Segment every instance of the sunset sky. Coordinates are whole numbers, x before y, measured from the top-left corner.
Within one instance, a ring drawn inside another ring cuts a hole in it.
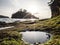
[[[12,14],[18,11],[18,10],[22,8],[23,9],[25,9],[29,12],[40,18],[40,19],[45,18],[50,18],[51,16],[51,11],[49,5],[48,7],[48,2],[51,0],[0,0],[0,15],[3,15],[11,17]]]

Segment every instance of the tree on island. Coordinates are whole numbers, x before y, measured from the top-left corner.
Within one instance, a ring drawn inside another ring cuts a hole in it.
[[[39,19],[30,13],[26,11],[28,10],[22,9],[20,9],[20,10],[13,14],[12,13],[12,18],[16,18],[23,19],[32,19],[30,18],[34,19],[32,18],[37,19]]]

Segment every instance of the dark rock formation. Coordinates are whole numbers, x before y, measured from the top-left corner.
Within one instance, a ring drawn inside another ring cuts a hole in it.
[[[10,17],[6,16],[0,15],[0,18],[8,18]]]
[[[39,19],[30,13],[26,11],[28,10],[23,9],[25,10],[19,9],[21,10],[17,12],[13,14],[12,13],[12,18],[16,18],[23,19],[32,19],[30,18],[34,19],[32,18],[37,19]]]
[[[5,27],[7,24],[5,22],[1,22],[0,20],[0,27]]]
[[[54,17],[60,15],[60,0],[51,0],[51,2],[49,2],[50,8],[51,6],[52,17]]]

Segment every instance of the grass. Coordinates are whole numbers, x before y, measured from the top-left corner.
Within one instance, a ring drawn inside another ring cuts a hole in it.
[[[25,30],[26,29],[30,30],[34,30],[45,31],[51,33],[53,35],[51,39],[52,40],[50,40],[43,45],[60,45],[60,16],[55,17],[50,19],[44,20],[38,20],[34,22],[36,23],[31,24],[31,22],[25,23],[27,22],[21,22],[17,24],[18,23],[14,23],[16,24],[14,28],[10,29],[8,29],[0,31],[0,45],[28,45],[30,44],[25,44],[21,39],[22,35],[19,34],[19,32]]]

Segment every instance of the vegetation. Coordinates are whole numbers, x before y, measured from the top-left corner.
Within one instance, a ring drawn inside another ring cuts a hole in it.
[[[14,31],[0,31],[0,45],[19,45],[20,44],[21,36],[18,32]]]
[[[10,17],[6,16],[0,15],[0,18],[8,18]]]
[[[23,43],[23,41],[21,40],[21,37],[23,36],[16,31],[0,31],[0,45],[26,45],[25,43]],[[28,45],[28,44],[27,45]]]
[[[12,18],[22,19],[20,18],[25,19],[32,19],[30,18],[39,19],[30,13],[26,11],[28,10],[23,9],[25,10],[20,9],[19,11],[13,14],[12,13]]]
[[[51,9],[52,15],[52,17],[54,17],[58,15],[60,15],[60,0],[51,0],[51,2],[49,2],[49,5]]]
[[[12,25],[16,26],[13,28],[2,30],[0,30],[0,45],[28,45],[30,44],[25,44],[25,43],[22,39],[22,34],[21,36],[20,31],[31,30],[37,30],[35,31],[39,30],[37,31],[43,31],[48,32],[52,34],[52,38],[50,40],[43,44],[44,45],[60,45],[60,0],[53,0],[55,1],[51,0],[52,1],[48,3],[51,3],[49,4],[51,8],[52,16],[53,18],[45,20],[46,19],[42,20],[37,20],[34,22],[26,22],[28,21],[22,22],[15,22],[11,24],[7,24],[10,25],[14,26]],[[26,10],[21,11],[23,10],[21,10],[17,12],[13,14],[12,13],[12,18],[24,18],[22,17],[27,18],[29,18],[34,17],[32,18],[36,18],[38,17],[32,16],[33,15],[27,12],[26,11]],[[0,24],[1,22],[0,26],[1,24],[6,25],[4,21],[3,24],[1,21]],[[53,3],[52,4],[52,2],[53,2]],[[17,17],[17,15],[18,15],[18,16]],[[27,15],[28,15],[28,16],[27,17]],[[1,17],[2,17],[2,16],[1,15]],[[38,45],[39,45],[39,44],[38,43]]]
[[[28,30],[26,29],[31,30],[35,30],[44,31],[48,32],[52,34],[52,38],[47,42],[43,45],[60,45],[60,16],[58,16],[50,19],[44,20],[38,20],[33,23],[29,22],[25,22],[15,23],[16,24],[14,28],[10,29],[2,30],[0,32],[0,45],[28,45],[30,44],[25,44],[24,41],[21,40],[22,36],[20,33],[19,35],[20,31]]]

